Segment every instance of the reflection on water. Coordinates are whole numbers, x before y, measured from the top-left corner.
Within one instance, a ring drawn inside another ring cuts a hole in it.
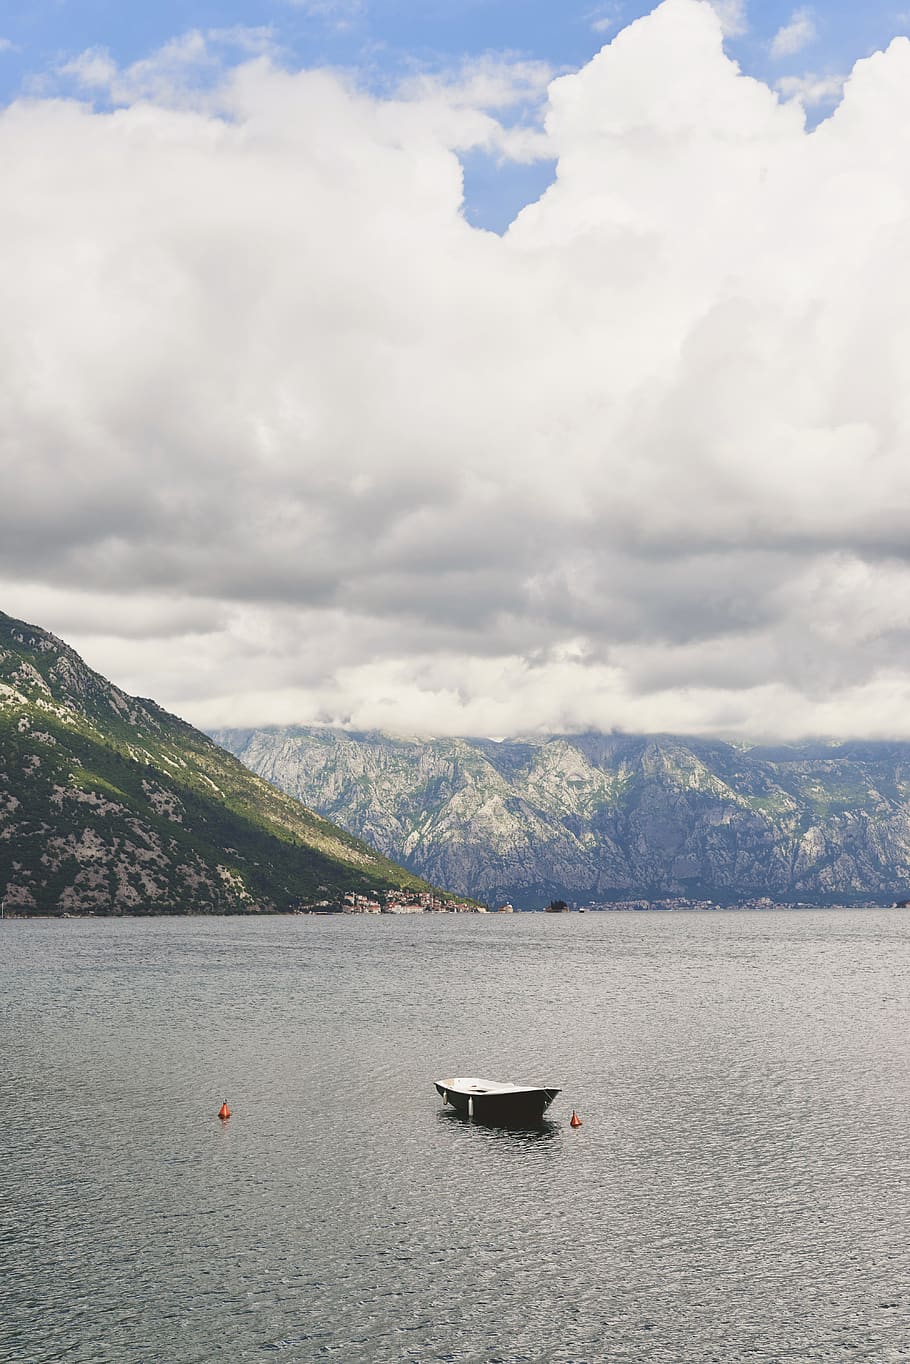
[[[438,1120],[443,1123],[456,1124],[460,1127],[478,1133],[480,1137],[494,1140],[501,1139],[511,1143],[525,1141],[532,1146],[551,1140],[561,1132],[560,1126],[555,1122],[545,1118],[537,1122],[511,1123],[496,1122],[475,1118],[470,1118],[446,1106],[438,1111]],[[510,1149],[516,1149],[511,1144]]]
[[[910,914],[874,911],[755,915],[430,916],[420,919],[149,920],[0,923],[0,1114],[0,1360],[194,1364],[222,1356],[374,1364],[410,1361],[684,1364],[907,1360],[910,1347],[910,1250],[905,1232],[910,1194]],[[484,1127],[440,1106],[434,1075],[548,1076],[563,1088],[539,1129]],[[234,1114],[226,1124],[215,1116],[224,1098]],[[575,1106],[585,1126],[568,1127]]]

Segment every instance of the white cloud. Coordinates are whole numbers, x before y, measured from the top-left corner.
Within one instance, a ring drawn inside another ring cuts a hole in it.
[[[621,21],[621,13],[620,6],[616,3],[598,5],[584,16],[592,31],[600,35],[605,35],[618,27]]]
[[[910,158],[910,41],[857,64],[836,113],[809,135],[801,112],[726,58],[719,19],[701,0],[668,0],[578,71],[550,83],[544,136],[559,158],[557,181],[502,237],[472,229],[463,216],[458,149],[506,138],[504,119],[533,104],[541,74],[485,67],[376,99],[333,71],[286,72],[262,55],[229,70],[211,36],[193,37],[124,72],[96,53],[69,74],[123,106],[97,111],[81,100],[29,99],[0,113],[0,467],[0,608],[56,629],[117,680],[202,722],[339,719],[394,728],[496,733],[592,725],[753,733],[910,733],[910,348]]]
[[[17,50],[11,40],[4,37],[0,37],[0,53]]]
[[[419,73],[404,81],[397,92],[399,99],[419,105],[426,127],[433,129],[444,145],[460,151],[479,148],[498,154],[501,159],[527,163],[550,157],[553,151],[541,125],[542,105],[553,71],[547,64],[537,61],[481,58],[464,62],[455,70],[438,73]]]
[[[208,29],[206,35],[209,42],[223,48],[253,55],[277,55],[280,50],[277,44],[273,26],[269,25],[252,26],[244,25],[233,25],[226,27]]]
[[[331,27],[342,29],[348,28],[365,13],[367,8],[365,0],[283,0],[286,4],[301,11],[309,17],[319,19]]]
[[[85,50],[59,67],[59,74],[72,77],[85,89],[109,90],[118,74],[118,68],[107,49],[93,48]]]
[[[277,56],[279,51],[271,28],[239,26],[226,28],[189,31],[165,44],[148,56],[121,69],[105,48],[89,48],[58,67],[57,75],[73,80],[80,89],[101,95],[115,103],[127,105],[146,100],[163,105],[198,104],[205,79],[211,84],[223,77],[231,60],[237,53],[263,57]]]
[[[457,106],[489,110],[499,110],[530,102],[537,103],[545,93],[554,73],[546,62],[483,57],[463,62],[456,70],[440,73],[418,73],[404,82],[399,93],[410,99],[435,99],[441,96]]]
[[[835,104],[842,96],[847,77],[839,75],[829,75],[821,76],[811,73],[800,76],[779,77],[774,86],[787,100],[795,100],[807,108]]]
[[[778,30],[771,43],[771,55],[777,59],[785,58],[796,54],[815,41],[817,34],[817,26],[812,10],[804,8],[794,12],[789,22]]]
[[[720,19],[724,35],[728,37],[739,37],[748,31],[747,9],[746,0],[710,0],[711,5]]]
[[[388,112],[419,106],[426,136],[434,136],[443,147],[462,152],[478,148],[497,155],[501,160],[529,163],[553,154],[541,123],[542,105],[553,70],[542,62],[486,57],[462,62],[458,68],[440,72],[420,72],[405,79],[384,107]],[[59,67],[57,75],[75,82],[77,87],[120,106],[149,101],[166,108],[193,108],[215,116],[222,114],[220,82],[227,79],[230,55],[239,51],[266,58],[281,56],[269,28],[231,28],[189,32],[163,46],[148,57],[121,69],[106,49],[88,49]]]

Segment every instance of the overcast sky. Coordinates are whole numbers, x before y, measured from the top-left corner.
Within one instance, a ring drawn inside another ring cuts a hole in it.
[[[910,45],[898,7],[667,0],[659,6],[514,0],[321,0],[125,6],[78,0],[18,0],[0,19],[0,608],[56,631],[112,679],[201,725],[333,722],[396,730],[497,735],[594,727],[768,736],[910,736]]]

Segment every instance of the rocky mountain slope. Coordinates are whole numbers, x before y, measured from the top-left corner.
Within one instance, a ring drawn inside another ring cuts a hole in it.
[[[811,903],[889,901],[910,894],[910,745],[897,743],[745,749],[718,742],[660,736],[590,735],[501,742],[473,739],[412,739],[317,728],[220,731],[215,737],[254,770],[431,880],[487,900],[511,899],[516,905],[539,905],[554,895],[577,901],[683,896],[733,902],[759,897]]]
[[[260,779],[208,738],[150,701],[131,698],[90,669],[74,651],[49,633],[0,613],[0,889],[8,912],[92,913],[237,912],[285,910],[303,902],[334,899],[351,890],[373,893],[394,887],[426,888],[419,879]]]

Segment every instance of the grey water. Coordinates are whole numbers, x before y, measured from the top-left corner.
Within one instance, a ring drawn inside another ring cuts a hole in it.
[[[669,1362],[910,1360],[910,911],[822,912],[17,921],[0,922],[0,1360],[183,1364],[224,1358],[365,1361],[665,1361]],[[443,1110],[431,1081],[455,1073],[560,1084],[549,1124],[527,1133],[480,1127]],[[224,1098],[234,1112],[227,1124],[215,1116]]]

